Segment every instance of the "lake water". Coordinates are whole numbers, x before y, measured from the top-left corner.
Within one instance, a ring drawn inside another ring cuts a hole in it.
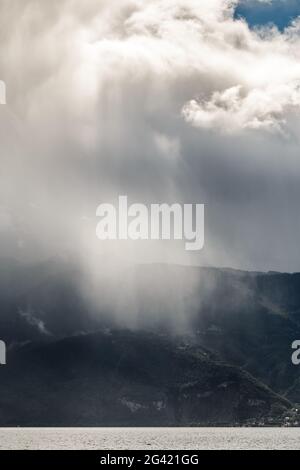
[[[182,450],[195,449],[199,450],[208,449],[300,449],[300,428],[68,428],[1,428],[0,433],[0,449],[77,449],[116,450],[154,449],[167,450],[178,449]]]

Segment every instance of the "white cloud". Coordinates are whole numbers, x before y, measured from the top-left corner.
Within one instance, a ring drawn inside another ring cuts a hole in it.
[[[282,268],[284,263],[275,256],[282,240],[290,247],[296,246],[297,222],[296,210],[291,210],[274,246],[261,236],[262,221],[269,238],[277,233],[277,213],[267,219],[263,217],[263,207],[272,203],[267,199],[280,180],[289,189],[291,180],[300,173],[297,145],[299,140],[300,22],[296,23],[282,34],[275,30],[251,31],[245,22],[232,19],[236,0],[146,0],[53,0],[49,2],[37,2],[33,0],[2,0],[0,6],[1,49],[0,69],[8,89],[7,105],[0,107],[1,157],[5,171],[0,173],[0,199],[10,218],[10,226],[19,232],[16,237],[5,237],[5,253],[10,240],[23,240],[28,256],[56,254],[70,247],[88,264],[95,262],[95,254],[107,250],[96,243],[94,214],[97,206],[122,194],[141,202],[171,201],[208,202],[207,262],[212,264],[253,265],[260,264]],[[272,194],[283,213],[295,193]],[[163,247],[162,252],[167,261],[177,259],[177,250],[167,256]],[[292,249],[286,263],[289,267],[295,260]],[[242,219],[237,227],[232,223],[238,216]],[[288,223],[295,229],[282,233]],[[123,246],[112,249],[123,255]],[[276,153],[283,151],[284,160]],[[245,187],[249,190],[244,201]]]
[[[214,92],[210,101],[199,102],[192,100],[184,107],[183,114],[187,121],[198,127],[211,128],[222,131],[226,133],[231,133],[249,129],[254,130],[266,130],[276,132],[283,132],[287,121],[286,116],[294,109],[299,111],[300,103],[300,81],[296,81],[263,88],[256,88],[246,91],[239,85],[229,88],[222,92]]]
[[[42,334],[47,336],[51,336],[51,334],[46,327],[44,321],[40,318],[38,316],[31,308],[29,308],[25,310],[19,308],[19,314],[21,318],[24,318],[27,323],[31,326],[35,328]]]

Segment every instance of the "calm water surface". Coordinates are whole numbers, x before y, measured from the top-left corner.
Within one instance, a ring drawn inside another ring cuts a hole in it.
[[[151,449],[171,450],[176,449],[248,449],[300,449],[300,428],[68,428],[7,428],[0,430],[0,449],[96,449],[100,450]]]

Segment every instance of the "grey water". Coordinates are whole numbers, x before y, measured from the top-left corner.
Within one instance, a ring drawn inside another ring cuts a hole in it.
[[[228,449],[232,450],[239,449],[267,449],[271,450],[300,449],[300,428],[291,428],[286,427],[282,428],[4,428],[0,429],[0,450],[22,450],[31,449],[35,450],[74,449],[107,450],[175,450],[201,450],[210,449],[215,450]]]

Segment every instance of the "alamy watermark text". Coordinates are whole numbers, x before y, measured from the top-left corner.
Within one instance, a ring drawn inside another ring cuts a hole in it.
[[[0,340],[0,365],[5,365],[6,363],[6,345],[4,341]]]
[[[149,206],[139,203],[128,205],[128,196],[119,196],[118,207],[107,203],[102,204],[97,208],[96,215],[101,219],[97,225],[96,234],[99,240],[184,240],[186,251],[197,251],[202,249],[204,245],[204,204],[181,204],[175,203],[171,205],[165,204],[152,204]]]
[[[6,104],[6,85],[4,81],[0,80],[0,104]]]

